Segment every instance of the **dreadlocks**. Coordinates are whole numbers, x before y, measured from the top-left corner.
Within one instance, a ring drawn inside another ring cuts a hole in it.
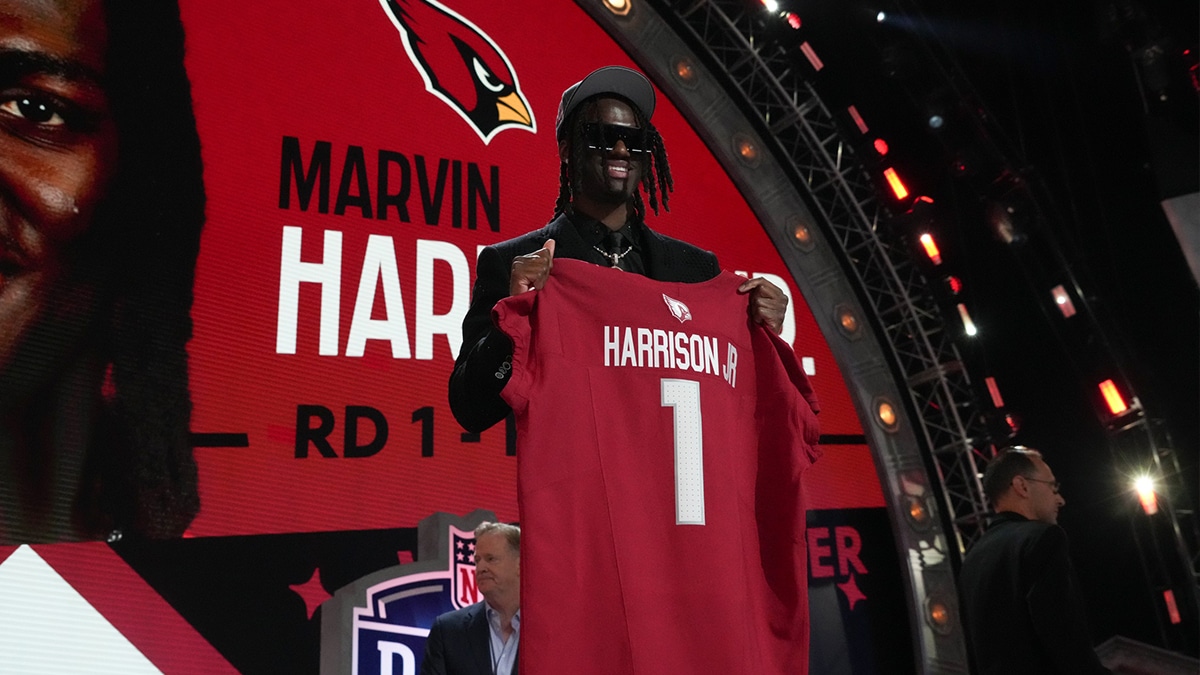
[[[107,438],[97,440],[99,456],[90,459],[109,526],[153,539],[180,536],[199,509],[197,474],[189,431],[191,404],[188,382],[186,344],[192,334],[192,289],[205,203],[199,147],[187,77],[183,65],[183,31],[176,3],[153,0],[105,0],[110,37],[110,69],[117,74],[110,86],[122,147],[122,163],[104,221],[95,228],[121,269],[114,284],[107,338],[111,390],[105,397]]]
[[[647,192],[650,209],[658,216],[660,196],[663,209],[669,212],[669,196],[673,189],[673,181],[662,137],[657,130],[636,106],[630,105],[639,126],[644,130],[649,148],[648,158],[643,160],[647,165],[639,185]],[[612,96],[606,94],[590,99],[579,106],[568,123],[570,144],[570,162],[560,161],[560,188],[555,206],[554,217],[564,213],[569,207],[576,188],[575,177],[572,173],[570,166],[582,166],[587,149],[583,130],[588,111],[594,110],[600,98]],[[631,198],[634,222],[644,222],[646,212],[640,190],[635,190]]]

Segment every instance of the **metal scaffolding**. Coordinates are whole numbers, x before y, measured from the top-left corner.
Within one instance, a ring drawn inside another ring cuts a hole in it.
[[[856,281],[864,305],[873,311],[870,321],[890,349],[893,369],[907,387],[906,407],[923,443],[927,461],[941,483],[941,506],[956,543],[953,553],[960,555],[980,534],[987,508],[980,483],[977,456],[991,442],[965,366],[927,282],[890,224],[892,216],[877,198],[875,186],[829,110],[793,58],[768,35],[762,11],[752,3],[724,0],[670,2],[692,48],[710,60],[709,67],[723,76],[726,89],[761,122],[767,143],[775,143],[775,157],[791,172],[828,238],[838,245],[847,274]]]

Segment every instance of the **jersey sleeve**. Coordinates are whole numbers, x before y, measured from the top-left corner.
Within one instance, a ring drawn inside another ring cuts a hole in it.
[[[503,399],[518,413],[524,411],[528,405],[533,383],[533,374],[532,369],[537,367],[538,360],[531,358],[534,330],[534,315],[540,291],[529,291],[520,295],[508,297],[496,303],[492,311],[493,320],[498,328],[512,340],[513,350],[509,380],[500,393]]]
[[[820,457],[819,441],[820,431],[817,416],[819,405],[816,394],[792,349],[787,343],[764,327],[755,324],[751,329],[759,383],[760,415],[772,417],[781,430],[798,441],[803,453],[801,471]]]

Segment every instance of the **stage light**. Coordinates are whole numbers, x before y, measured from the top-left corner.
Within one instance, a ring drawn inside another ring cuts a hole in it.
[[[849,340],[854,341],[861,339],[863,335],[862,326],[853,307],[845,303],[839,303],[834,308],[834,312],[833,317],[835,321],[835,325],[841,334]]]
[[[1062,285],[1058,285],[1053,288],[1051,292],[1057,307],[1065,318],[1069,318],[1076,313],[1074,306],[1068,293]]]
[[[876,138],[873,144],[875,150],[882,156],[886,156],[889,149],[888,145],[884,139],[880,138]]]
[[[1175,596],[1172,589],[1168,589],[1163,592],[1164,600],[1169,618],[1172,624],[1181,624],[1181,616],[1176,601]]]
[[[816,53],[812,46],[806,41],[800,45],[800,49],[812,66],[816,72],[823,69],[823,63]]]
[[[928,513],[923,503],[918,499],[910,499],[908,513],[909,517],[916,522],[923,523],[928,519]]]
[[[846,312],[839,317],[839,323],[844,330],[851,333],[858,331],[858,323],[856,318],[852,313]]]
[[[792,240],[799,249],[805,252],[811,252],[815,247],[815,242],[813,238],[812,233],[807,223],[797,219],[792,228]]]
[[[852,119],[861,133],[864,134],[868,133],[869,128],[854,105],[849,105],[847,110]]]
[[[1155,515],[1158,511],[1157,498],[1153,479],[1147,475],[1139,476],[1135,481],[1134,486],[1139,498],[1142,508],[1147,515]]]
[[[926,598],[925,607],[926,611],[925,616],[926,620],[933,629],[937,632],[944,635],[949,634],[953,631],[955,622],[952,617],[949,607],[944,602],[932,595]]]
[[[930,508],[926,501],[922,496],[914,495],[905,495],[906,508],[904,512],[907,519],[914,530],[921,531],[927,531],[933,522],[932,513]]]
[[[940,603],[932,603],[930,607],[930,618],[936,625],[945,625],[949,620],[949,612],[946,606]]]
[[[779,6],[777,0],[762,0],[762,3],[767,10],[773,13],[779,10]]]
[[[932,129],[936,130],[940,129],[944,126],[945,122],[944,118],[942,116],[937,114],[933,114],[927,119],[928,126]]]
[[[884,169],[883,173],[897,200],[904,200],[909,194],[909,192],[897,173],[891,166]]]
[[[985,380],[993,405],[998,409],[1004,407],[1004,402],[994,377],[987,377]]]
[[[692,82],[696,76],[695,68],[689,59],[685,58],[679,58],[674,65],[674,73],[679,79],[685,82]]]
[[[945,282],[951,294],[956,296],[963,290],[963,282],[957,277],[952,275],[945,278]]]
[[[761,162],[762,154],[755,138],[752,137],[746,133],[738,131],[733,134],[731,140],[732,149],[740,162],[750,168],[756,168]]]
[[[749,139],[744,137],[737,140],[737,152],[742,159],[748,162],[753,162],[757,159],[758,153],[756,145]]]
[[[1113,380],[1109,379],[1099,383],[1098,387],[1110,411],[1114,415],[1118,415],[1129,409]]]
[[[883,23],[887,18],[887,14],[883,11],[879,11],[876,16],[877,23]]]
[[[603,0],[604,6],[612,13],[619,16],[627,16],[631,9],[632,0]]]
[[[970,316],[968,311],[965,305],[960,302],[957,306],[958,311],[963,324],[965,335],[974,337],[978,331]]]
[[[899,415],[895,407],[889,399],[881,396],[876,398],[874,402],[875,414],[875,420],[886,432],[893,433],[899,429]]]
[[[878,409],[878,415],[881,422],[887,427],[894,426],[896,422],[896,418],[894,409],[890,404],[886,403],[881,403]]]
[[[940,265],[942,262],[939,249],[931,234],[927,233],[921,233],[919,239],[924,251],[930,260],[936,265]]]
[[[797,14],[788,11],[785,15],[788,23],[793,29],[797,30],[802,27],[802,22],[800,18]]]

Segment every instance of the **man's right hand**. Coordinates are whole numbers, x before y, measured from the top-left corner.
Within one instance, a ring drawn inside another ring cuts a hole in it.
[[[548,239],[543,248],[532,253],[514,258],[511,269],[509,286],[510,296],[514,296],[531,290],[540,290],[544,285],[552,267],[555,244],[554,239]]]

